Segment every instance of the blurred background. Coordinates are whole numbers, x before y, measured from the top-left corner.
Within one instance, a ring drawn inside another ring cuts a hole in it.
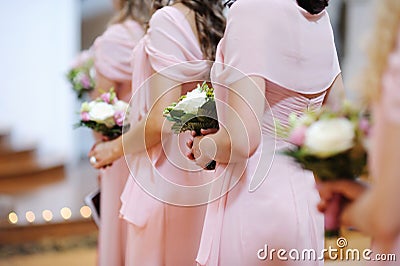
[[[91,168],[86,155],[94,142],[88,129],[73,129],[73,124],[80,120],[77,112],[81,105],[66,78],[66,74],[74,58],[81,50],[89,48],[96,37],[102,33],[113,13],[112,0],[15,0],[3,2],[0,11],[0,59],[1,91],[0,102],[0,265],[53,265],[55,260],[61,265],[94,265],[97,229],[91,218],[91,212],[84,202],[84,197],[97,188],[97,172]],[[331,0],[329,10],[348,96],[352,98],[357,96],[353,91],[353,83],[365,62],[364,48],[368,34],[374,21],[374,5],[378,0]],[[80,259],[72,262],[65,257],[54,257],[53,252],[64,251],[68,253],[74,248],[88,248],[89,252],[74,251],[70,257]],[[369,244],[365,239],[361,238],[354,242],[361,246]],[[48,264],[40,260],[46,253]]]

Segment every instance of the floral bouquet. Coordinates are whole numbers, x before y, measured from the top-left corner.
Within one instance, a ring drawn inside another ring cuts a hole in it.
[[[77,96],[80,100],[84,94],[88,93],[95,88],[95,80],[94,82],[95,75],[94,62],[91,56],[89,51],[85,51],[81,53],[81,54],[68,72],[67,74],[67,78],[71,84],[73,89],[77,94]]]
[[[299,118],[292,113],[289,118],[289,126],[285,128],[278,128],[280,135],[286,137],[288,141],[294,144],[294,148],[287,149],[283,153],[291,157],[305,169],[313,171],[317,178],[323,181],[329,181],[341,179],[354,179],[361,175],[366,173],[367,157],[367,138],[370,126],[368,116],[351,107],[350,103],[344,103],[340,109],[335,111],[324,108],[313,112],[307,112]],[[345,199],[340,195],[335,195],[333,201],[328,209],[325,213],[325,236],[339,236],[339,225],[338,218],[340,214],[342,201]]]
[[[123,134],[123,132],[129,129],[129,124],[124,124],[126,116],[128,105],[127,103],[118,99],[113,89],[108,92],[104,93],[98,98],[90,102],[83,102],[81,106],[80,114],[81,118],[80,122],[75,126],[77,127],[84,126],[92,129],[100,133],[109,139],[114,139],[118,137]]]
[[[203,82],[201,86],[199,83],[195,89],[180,97],[179,101],[173,103],[169,106],[165,108],[163,114],[169,121],[173,122],[171,129],[176,134],[187,131],[187,130],[194,131],[199,135],[201,135],[201,129],[219,128],[219,124],[217,118],[217,112],[214,97],[213,88],[209,87],[207,83]],[[215,169],[215,161],[211,161],[206,167],[206,169],[211,170]]]

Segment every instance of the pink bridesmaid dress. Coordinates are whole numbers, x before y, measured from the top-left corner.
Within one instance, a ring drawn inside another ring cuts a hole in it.
[[[196,265],[195,260],[200,240],[204,216],[206,207],[196,200],[196,193],[178,191],[178,187],[186,189],[194,188],[207,182],[209,175],[200,169],[181,152],[179,147],[184,147],[188,134],[175,135],[172,133],[164,133],[162,143],[144,152],[136,154],[131,157],[129,165],[131,175],[128,180],[121,198],[122,202],[121,215],[128,223],[126,265],[156,266],[160,265],[185,266]],[[203,56],[201,49],[189,23],[181,11],[171,6],[166,6],[155,12],[150,21],[150,26],[147,33],[137,46],[133,56],[133,72],[132,85],[133,89],[131,119],[132,124],[146,116],[152,105],[149,93],[150,88],[145,81],[156,71],[169,78],[183,83],[183,93],[194,88],[197,82],[190,84],[193,80],[200,82],[209,78],[210,64],[202,60]]]
[[[210,198],[216,198],[224,186],[234,186],[230,191],[208,205],[197,262],[201,265],[217,266],[234,265],[322,265],[323,261],[319,259],[324,243],[324,225],[323,217],[316,209],[319,198],[312,172],[303,170],[289,158],[279,152],[283,149],[290,147],[289,143],[275,135],[275,119],[283,125],[288,125],[288,114],[295,113],[299,115],[306,109],[320,108],[325,98],[326,93],[340,72],[331,26],[326,11],[313,16],[297,5],[296,0],[238,0],[230,9],[225,34],[218,47],[216,62],[212,69],[211,76],[215,91],[215,97],[223,102],[227,95],[227,89],[216,84],[227,86],[248,76],[262,77],[265,81],[265,97],[267,104],[261,125],[262,141],[255,154],[248,159],[244,168],[241,163],[217,164],[216,178],[221,179],[223,184],[215,183]],[[315,249],[316,259],[309,260],[291,259],[289,252],[294,249],[298,250],[301,256],[304,249]],[[223,105],[217,105],[219,119],[223,125],[226,119]],[[279,259],[277,253],[278,249],[284,249],[283,259]],[[271,249],[276,250],[271,257]]]
[[[377,178],[376,182],[380,182],[379,178],[381,174],[380,168],[381,160],[387,160],[391,158],[387,155],[394,153],[389,150],[387,145],[383,145],[386,139],[385,136],[385,129],[388,124],[400,126],[400,31],[399,31],[395,48],[388,58],[387,67],[382,77],[382,89],[380,99],[373,106],[373,112],[374,128],[372,131],[370,153],[370,166],[371,176]],[[397,237],[391,254],[396,254],[397,261],[391,262],[387,261],[383,262],[371,261],[369,265],[398,265],[400,256],[400,237]],[[373,255],[370,256],[373,258],[375,254],[386,254],[380,250],[380,243],[373,241]],[[400,149],[399,145],[390,144],[390,149]],[[398,173],[400,173],[400,165],[397,164]],[[387,195],[392,197],[396,200],[395,195]],[[389,243],[381,243],[386,245]]]
[[[126,233],[126,222],[118,216],[121,205],[120,197],[124,188],[129,171],[124,158],[120,158],[114,162],[111,166],[101,170],[101,223],[99,233],[98,256],[98,265],[105,266],[116,265],[124,265]],[[131,84],[132,70],[130,62],[131,54],[134,48],[144,33],[143,28],[136,22],[132,20],[128,20],[121,24],[116,24],[109,27],[102,36],[98,37],[94,43],[94,53],[96,73],[99,73],[109,79],[117,82],[122,85],[115,89],[119,99],[129,102],[131,95]],[[100,88],[106,91],[110,88]]]

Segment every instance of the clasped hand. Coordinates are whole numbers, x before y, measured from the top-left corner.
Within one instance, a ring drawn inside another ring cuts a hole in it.
[[[193,139],[191,139],[186,143],[187,147],[192,151],[186,155],[190,160],[194,160],[196,164],[205,169],[209,163],[214,160],[205,152],[201,152],[200,144],[204,137],[209,134],[213,134],[217,132],[219,130],[217,129],[201,129],[201,134],[199,137],[195,131],[191,132]]]
[[[110,141],[100,141],[95,143],[87,156],[91,159],[90,160],[93,167],[98,169],[102,168],[106,168],[107,166],[111,166],[113,162],[122,156],[123,154],[122,144],[121,137]],[[92,158],[95,160],[92,162]]]

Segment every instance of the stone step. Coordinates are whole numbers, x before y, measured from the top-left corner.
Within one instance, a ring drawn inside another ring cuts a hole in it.
[[[9,143],[10,131],[9,129],[2,128],[0,125],[0,149],[4,146],[5,146]]]
[[[5,145],[0,148],[0,176],[3,169],[4,168],[10,168],[8,167],[14,168],[19,166],[22,167],[28,164],[34,164],[36,159],[36,148],[32,145],[24,147],[20,147],[16,148],[9,145]]]
[[[54,161],[29,163],[22,164],[19,168],[17,164],[1,169],[0,176],[0,194],[16,194],[34,190],[43,186],[58,182],[65,178],[65,167],[63,163],[58,160],[52,160]]]

